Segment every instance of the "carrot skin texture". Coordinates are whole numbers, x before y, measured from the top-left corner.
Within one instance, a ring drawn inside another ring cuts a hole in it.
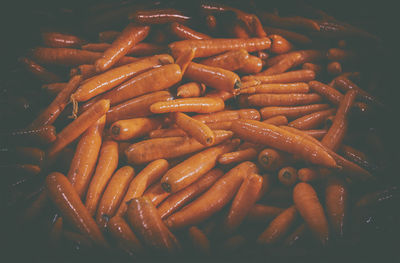
[[[187,83],[178,87],[177,90],[177,96],[182,98],[199,97],[203,95],[205,91],[206,87],[204,84],[200,83],[192,82],[188,82],[190,83]]]
[[[280,115],[286,116],[288,119],[297,118],[314,112],[328,109],[330,107],[329,104],[313,104],[309,105],[288,107],[275,106],[269,107],[265,107],[259,110],[263,120],[264,119],[265,119]]]
[[[192,118],[189,116],[185,114],[180,112],[176,112],[173,116],[174,122],[175,120],[176,125],[186,132],[187,134],[191,136],[197,140],[202,144],[208,146],[214,144],[215,140],[215,136],[213,132],[207,125],[202,122]]]
[[[174,22],[170,24],[170,29],[172,33],[173,34],[180,39],[184,40],[205,39],[210,39],[211,37],[205,34],[198,32],[197,32],[190,28],[186,26],[176,22]]]
[[[281,169],[280,170],[278,173],[278,178],[281,183],[286,186],[289,187],[293,186],[296,182],[298,177],[297,173],[297,169],[294,168],[289,166],[290,167],[285,167]]]
[[[141,24],[162,24],[174,22],[184,23],[190,20],[191,18],[180,11],[172,8],[164,8],[166,9],[144,10],[139,10],[134,12],[129,15],[129,19],[133,21],[134,22]]]
[[[144,192],[143,197],[145,197],[149,199],[154,205],[155,206],[157,206],[167,198],[170,194],[170,193],[165,191],[162,186],[161,182],[159,181],[151,186]]]
[[[317,128],[323,124],[326,120],[326,119],[336,113],[336,109],[327,109],[329,110],[320,111],[309,114],[292,121],[287,125],[293,127],[294,127],[301,130],[308,130]]]
[[[263,93],[274,93],[278,94],[285,93],[307,93],[309,92],[309,88],[308,84],[303,82],[298,82],[300,83],[289,83],[285,84],[281,83],[277,84],[263,84],[255,85],[251,87],[247,88],[244,88],[239,90],[240,94],[244,94]]]
[[[292,93],[290,94],[258,94],[250,95],[247,100],[250,105],[263,107],[270,106],[291,106],[304,105],[321,102],[322,98],[320,95],[312,93],[305,94],[299,93]]]
[[[325,204],[327,217],[334,234],[339,237],[344,237],[346,217],[348,202],[348,190],[344,180],[340,179],[336,177],[331,177],[327,180],[327,184],[325,190]]]
[[[43,43],[47,46],[49,47],[60,48],[72,48],[79,47],[84,41],[78,37],[73,35],[60,33],[58,32],[43,32],[41,35]]]
[[[277,126],[286,125],[288,124],[288,121],[286,117],[282,115],[279,115],[272,117],[265,120],[263,122],[268,124],[272,124]]]
[[[207,124],[228,121],[232,121],[238,119],[245,119],[260,120],[260,113],[255,109],[240,109],[238,110],[228,110],[212,113],[206,114],[202,114],[194,115],[193,118],[197,120],[201,121]]]
[[[218,161],[221,164],[225,165],[233,163],[239,163],[245,161],[250,161],[255,158],[258,154],[258,150],[253,148],[246,148],[248,149],[238,150],[234,152],[230,152],[223,154],[219,156]]]
[[[157,114],[159,113],[178,112],[187,112],[208,113],[220,111],[224,109],[225,105],[223,100],[219,98],[212,98],[202,97],[200,98],[190,98],[178,99],[162,102],[156,102],[150,106],[150,111]]]
[[[94,243],[106,248],[109,246],[100,230],[91,216],[81,201],[80,198],[66,177],[60,173],[54,172],[46,177],[46,187],[48,195],[53,202],[61,212],[64,219],[70,222],[80,230],[84,234],[90,238]]]
[[[249,53],[246,50],[242,49],[237,49],[239,50],[234,50],[223,53],[223,54],[202,60],[200,63],[208,66],[221,68],[227,70],[231,71],[235,71],[241,68],[242,66],[249,57]]]
[[[128,224],[123,218],[118,216],[114,216],[109,220],[107,225],[107,229],[113,238],[118,242],[118,246],[129,253],[136,254],[140,254],[144,252],[144,248],[143,246],[134,233],[131,228]]]
[[[161,120],[154,118],[132,118],[134,119],[121,120],[114,123],[110,126],[109,132],[111,136],[114,140],[121,141],[128,140],[141,137],[147,135],[151,131],[161,126]]]
[[[264,84],[275,83],[284,83],[303,82],[307,82],[315,79],[316,75],[314,71],[310,70],[298,70],[294,71],[290,71],[278,74],[265,76],[245,76],[240,79],[244,82],[246,81],[257,80]]]

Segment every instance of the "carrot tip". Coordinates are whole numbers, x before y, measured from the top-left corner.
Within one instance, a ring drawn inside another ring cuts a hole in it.
[[[268,164],[269,162],[269,158],[267,156],[263,156],[261,159],[261,160],[264,164]]]
[[[285,171],[282,176],[286,179],[290,179],[292,174],[289,172]]]
[[[163,182],[161,185],[163,189],[167,192],[171,192],[171,186],[167,183]]]
[[[120,128],[117,126],[113,126],[111,129],[111,133],[114,135],[119,135],[120,131]]]
[[[242,85],[241,81],[237,80],[234,85],[234,90],[239,90],[242,86]]]

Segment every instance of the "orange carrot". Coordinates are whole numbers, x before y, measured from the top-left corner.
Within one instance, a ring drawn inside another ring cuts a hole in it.
[[[186,71],[189,66],[195,55],[195,50],[189,50],[186,52],[181,53],[179,57],[176,58],[176,64],[178,64],[181,69],[182,74],[185,74]]]
[[[339,237],[343,237],[344,233],[344,229],[346,217],[348,201],[348,190],[346,184],[344,180],[337,177],[329,177],[325,190],[325,203],[328,220],[331,226],[334,233]]]
[[[178,127],[185,131],[187,134],[191,136],[197,140],[202,144],[206,146],[210,146],[210,145],[214,144],[215,138],[215,136],[213,132],[207,125],[200,121],[192,118],[185,114],[180,112],[176,112],[173,116],[174,121]]]
[[[268,26],[264,26],[264,30],[269,34],[275,34],[280,35],[290,41],[294,43],[300,44],[303,45],[307,45],[312,43],[312,41],[308,36],[301,34],[297,32],[287,30],[279,28],[270,27]]]
[[[234,97],[234,94],[231,92],[230,92],[223,90],[212,90],[214,91],[207,92],[205,95],[205,97],[218,98],[223,99],[221,100],[225,101]]]
[[[276,94],[285,93],[308,93],[309,91],[309,87],[307,83],[304,83],[300,82],[298,83],[287,83],[265,84],[257,85],[247,88],[244,89],[242,88],[239,90],[240,94],[244,94],[263,93],[278,93]]]
[[[167,101],[153,103],[150,107],[150,111],[154,113],[180,112],[187,112],[208,113],[215,112],[223,110],[225,105],[223,100],[219,98],[212,98],[203,97],[199,98],[188,98],[178,99]]]
[[[49,71],[45,68],[38,64],[34,61],[25,57],[23,57],[18,60],[23,64],[23,65],[27,71],[28,71],[34,76],[44,83],[48,83],[59,82],[61,81],[61,77]]]
[[[333,116],[331,115],[336,113],[336,109],[327,109],[329,110],[325,110],[312,113],[309,114],[301,117],[292,121],[287,125],[302,130],[306,130],[318,128],[320,126],[326,121],[328,117]]]
[[[249,76],[245,76],[241,79],[244,83],[246,81],[257,80],[264,84],[273,83],[284,83],[303,82],[307,82],[315,79],[316,75],[314,71],[310,70],[298,70],[294,71],[291,71],[278,74],[274,75],[262,76],[255,76],[251,75]]]
[[[302,217],[307,224],[313,234],[322,245],[326,245],[328,241],[329,237],[329,228],[327,220],[325,216],[323,208],[319,200],[315,191],[312,186],[303,182],[299,182],[295,187],[293,191],[293,199],[296,207]]]
[[[258,111],[254,109],[241,109],[237,110],[228,110],[212,113],[206,114],[202,114],[194,115],[193,118],[207,124],[220,122],[237,120],[238,119],[247,119],[260,120],[260,115]]]
[[[170,27],[171,33],[180,39],[185,40],[192,39],[210,39],[211,37],[205,34],[198,32],[197,32],[190,28],[184,25],[180,24],[176,22],[174,22],[170,24]]]
[[[161,126],[161,120],[154,118],[132,118],[134,119],[121,120],[113,123],[110,128],[110,133],[112,138],[117,141],[124,140],[128,140],[141,137],[147,135],[151,131]]]
[[[255,158],[256,157],[258,153],[257,149],[252,148],[248,148],[246,149],[240,150],[233,152],[226,153],[219,156],[218,161],[221,164],[225,165],[233,163],[239,163],[245,161],[249,161]]]
[[[268,124],[272,124],[277,126],[286,125],[288,124],[288,121],[286,117],[282,115],[279,115],[272,117],[265,120],[263,122]]]
[[[190,18],[180,11],[172,8],[166,8],[164,9],[143,10],[139,10],[134,12],[129,15],[129,19],[137,23],[142,24],[162,24],[174,22],[184,23],[191,19]]]
[[[330,108],[329,104],[313,104],[309,105],[292,107],[265,107],[261,109],[260,108],[260,113],[263,119],[267,119],[275,116],[282,115],[287,117],[288,118],[297,118],[318,111],[324,110]]]
[[[340,62],[336,61],[333,61],[327,64],[327,70],[328,74],[336,76],[342,73],[342,64]]]
[[[204,255],[208,255],[211,253],[210,242],[207,237],[198,227],[194,226],[193,226],[189,228],[188,233],[189,238],[192,244],[192,245],[196,251]]]
[[[131,254],[135,255],[140,254],[144,252],[143,246],[134,233],[128,224],[123,218],[118,216],[114,216],[109,220],[107,225],[107,229],[111,235],[117,242],[118,246],[122,248],[125,251]]]
[[[47,46],[49,47],[60,48],[70,48],[79,47],[84,41],[78,37],[73,35],[61,33],[59,32],[43,32],[41,35],[43,43]]]
[[[267,148],[263,150],[258,154],[258,161],[259,163],[265,170],[270,171],[275,171],[279,169],[285,165],[286,164],[293,162],[293,161],[288,155],[283,152],[271,148]]]
[[[291,43],[283,37],[281,35],[273,34],[274,35],[269,35],[270,38],[272,43],[270,49],[272,53],[279,54],[286,53],[293,49],[293,47]]]
[[[177,90],[177,96],[183,98],[199,97],[201,96],[205,93],[206,87],[204,84],[195,82],[189,82],[178,87]]]
[[[322,101],[322,97],[315,93],[301,94],[303,93],[292,93],[288,94],[257,94],[248,96],[248,101],[250,105],[255,106],[291,106],[304,105],[313,103],[317,103]]]
[[[14,144],[18,143],[20,145],[27,144],[46,145],[56,140],[56,134],[55,127],[51,125],[47,125],[37,128],[19,129],[6,132],[0,132],[0,141],[3,145]]]
[[[249,57],[244,63],[238,70],[239,73],[246,74],[254,74],[258,73],[262,70],[263,64],[262,60],[259,57],[251,55]]]
[[[249,53],[244,49],[238,49],[236,50],[232,50],[216,56],[202,60],[200,63],[208,66],[221,68],[226,70],[233,71],[240,69],[249,57]]]
[[[323,129],[315,129],[313,130],[304,130],[303,132],[310,136],[315,138],[319,140],[321,140],[325,135],[327,132],[327,130]]]
[[[167,192],[164,190],[160,181],[158,181],[147,189],[142,196],[147,198],[155,205],[153,206],[157,206],[167,198],[170,194],[171,193]]]
[[[48,93],[55,96],[59,93],[66,87],[68,83],[62,82],[53,82],[55,83],[51,83],[43,85],[42,86],[41,88]]]
[[[149,133],[149,138],[154,139],[152,138],[157,138],[176,137],[183,137],[187,136],[187,133],[181,129],[177,128],[173,129],[160,129],[154,130]]]
[[[315,75],[320,75],[322,73],[322,69],[323,70],[321,65],[313,63],[307,62],[302,65],[302,69],[307,70],[311,70],[315,72],[317,74]]]
[[[306,182],[310,182],[319,180],[325,177],[317,170],[319,169],[311,168],[302,168],[298,170],[298,177],[300,181]]]
[[[269,220],[273,219],[284,211],[284,209],[282,208],[271,206],[264,205],[258,204],[254,204],[250,209],[247,215],[246,219],[252,222],[265,222]]]
[[[293,186],[297,181],[298,176],[297,169],[296,169],[293,167],[288,166],[288,167],[281,168],[278,173],[278,178],[281,183],[286,186],[289,187]]]

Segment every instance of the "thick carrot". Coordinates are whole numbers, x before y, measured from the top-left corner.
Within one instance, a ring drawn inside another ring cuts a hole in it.
[[[291,29],[296,29],[310,31],[320,31],[320,27],[319,24],[315,21],[311,19],[303,17],[298,16],[288,17],[281,17],[275,14],[271,13],[263,12],[260,16],[261,19],[263,23],[274,26],[286,28]]]
[[[348,202],[348,189],[344,180],[337,177],[328,177],[327,184],[325,190],[325,204],[327,217],[330,224],[335,235],[339,237],[343,237],[344,233],[347,210]]]
[[[251,55],[249,57],[244,63],[238,70],[239,73],[246,74],[254,74],[258,73],[262,70],[263,64],[262,60],[259,57]]]
[[[135,174],[134,169],[130,166],[124,166],[116,171],[110,180],[106,188],[98,205],[96,216],[96,222],[102,230],[106,228],[108,220],[115,215],[115,213],[121,202],[126,192],[129,185]]]
[[[202,193],[208,189],[222,176],[223,176],[223,172],[219,169],[215,168],[205,174],[192,184],[186,187],[180,191],[169,196],[166,200],[162,202],[158,208],[158,212],[163,219],[169,216],[188,203]]]
[[[290,93],[307,93],[309,92],[309,88],[308,84],[303,82],[298,82],[300,83],[286,83],[266,84],[254,85],[254,86],[247,88],[244,89],[242,88],[239,90],[240,94],[267,93],[275,93],[279,94]]]
[[[22,145],[26,144],[31,145],[31,144],[42,145],[46,145],[56,140],[56,131],[54,126],[50,125],[46,125],[38,128],[30,128],[13,130],[5,132],[0,132],[0,141],[2,145],[8,145],[17,144]]]
[[[271,44],[270,38],[266,37],[260,38],[238,39],[215,39],[193,40],[186,40],[174,42],[168,45],[175,59],[180,53],[184,52],[189,49],[195,49],[195,57],[207,57],[219,54],[227,51],[240,49],[244,49],[249,52],[264,50],[269,48]]]
[[[141,10],[139,10],[134,12],[129,15],[129,19],[136,23],[143,24],[162,24],[174,22],[184,23],[190,20],[191,18],[180,11],[172,8],[166,8],[164,9]]]
[[[105,50],[111,46],[111,44],[107,43],[89,43],[84,45],[83,46],[82,44],[81,49],[90,51],[99,52],[104,52]]]
[[[284,244],[286,247],[290,247],[294,246],[295,243],[302,239],[303,239],[306,234],[308,229],[306,224],[304,223],[302,223],[285,239]]]
[[[197,39],[210,39],[211,37],[207,35],[196,31],[184,25],[177,22],[172,22],[174,23],[171,23],[169,28],[170,28],[171,33],[181,40],[187,40],[192,39],[190,40]]]
[[[319,127],[326,121],[328,117],[332,116],[336,111],[336,109],[328,109],[326,110],[320,111],[312,113],[309,114],[296,119],[291,122],[287,125],[301,130],[307,130],[314,129]]]
[[[157,138],[176,137],[183,137],[187,136],[187,133],[181,129],[177,128],[172,128],[168,129],[160,129],[154,130],[149,133],[149,138],[154,139],[152,138]]]
[[[81,201],[80,198],[66,177],[60,173],[54,172],[46,177],[46,186],[47,194],[61,213],[63,218],[70,222],[74,226],[78,228],[80,232],[89,237],[94,243],[104,247],[109,247],[103,235],[93,219]]]
[[[303,132],[310,136],[315,138],[319,140],[321,140],[325,135],[327,132],[327,130],[325,129],[314,129],[312,130],[304,130]]]
[[[204,255],[210,255],[211,251],[210,241],[209,240],[205,234],[199,228],[195,226],[193,226],[189,228],[188,233],[189,238],[192,244],[192,245],[197,252]]]
[[[279,169],[285,165],[285,164],[289,164],[293,162],[293,158],[290,158],[288,155],[281,151],[270,148],[267,148],[263,150],[258,154],[258,162],[261,166],[263,168],[268,171],[275,171]]]
[[[161,126],[161,120],[154,118],[132,118],[134,119],[121,120],[114,123],[110,126],[110,131],[111,137],[115,140],[119,141],[128,140],[145,136],[151,131]]]
[[[200,63],[208,66],[221,68],[226,70],[233,71],[240,69],[249,57],[249,53],[244,49],[238,49],[236,50],[232,50],[216,56],[202,60]]]
[[[49,71],[45,68],[38,64],[34,61],[25,57],[23,57],[19,59],[19,61],[25,68],[28,71],[34,76],[44,83],[50,83],[59,82],[61,81],[61,77],[52,72]]]
[[[210,145],[214,144],[215,138],[215,136],[213,132],[207,125],[200,121],[192,118],[189,116],[185,114],[180,112],[177,112],[173,114],[173,119],[176,125],[183,130],[190,136],[191,136],[197,140],[202,144],[206,146],[210,146]]]
[[[246,149],[240,150],[223,154],[219,156],[218,161],[221,164],[225,165],[234,163],[238,163],[246,161],[250,161],[254,159],[258,154],[258,150],[254,148],[248,148]]]
[[[316,75],[314,71],[310,70],[297,70],[295,71],[291,71],[273,75],[263,76],[256,76],[252,75],[248,76],[244,76],[241,80],[244,82],[246,81],[257,80],[264,84],[273,83],[284,83],[303,82],[307,82],[315,79]]]
[[[291,106],[304,105],[321,102],[323,97],[315,93],[311,93],[305,94],[301,93],[279,94],[269,94],[263,93],[265,94],[256,94],[248,96],[248,101],[250,105],[255,106],[259,106],[263,107],[268,106]]]
[[[294,223],[297,218],[298,213],[295,206],[291,206],[278,215],[268,226],[263,232],[257,239],[257,243],[264,245],[270,245],[276,243],[282,239],[288,232],[291,227]]]
[[[204,83],[208,87],[214,88],[220,90],[224,90],[232,92],[240,87],[240,79],[238,75],[231,71],[225,70],[221,68],[214,67],[191,62],[188,66],[184,74],[184,77],[193,81]]]
[[[270,49],[272,53],[279,54],[286,53],[292,50],[293,49],[293,45],[287,40],[283,37],[281,35],[273,34],[274,35],[269,35],[270,38],[272,43]]]
[[[237,110],[228,110],[212,113],[206,114],[202,114],[194,115],[193,118],[207,124],[220,122],[237,120],[238,119],[247,119],[260,120],[260,115],[258,111],[254,109],[241,109]]]
[[[272,117],[265,120],[263,122],[268,124],[272,124],[277,126],[286,125],[288,124],[288,119],[283,115],[278,115],[273,117]]]
[[[47,46],[49,47],[60,48],[71,48],[78,47],[84,43],[84,41],[78,37],[74,35],[61,33],[59,32],[43,32],[41,35],[43,43]]]
[[[86,196],[85,205],[90,214],[93,216],[95,213],[102,194],[112,175],[117,167],[119,154],[118,153],[118,144],[113,141],[105,141],[101,147],[98,161],[95,172],[90,182]]]
[[[265,107],[259,110],[262,117],[262,119],[267,119],[276,116],[281,115],[285,116],[290,119],[297,118],[318,111],[324,110],[330,108],[329,104],[313,104],[309,105],[302,106],[288,107],[279,107],[281,106],[273,107]]]
[[[158,91],[152,93],[146,94],[139,97],[128,100],[112,107],[110,109],[107,113],[107,124],[113,123],[119,120],[134,118],[141,117],[146,117],[152,115],[150,108],[151,105],[157,102],[164,101],[168,101],[174,99],[171,93],[167,91]]]
[[[302,217],[307,224],[313,234],[322,245],[326,245],[328,241],[329,237],[329,228],[327,220],[322,206],[319,200],[315,191],[312,186],[304,182],[300,182],[294,187],[293,192],[293,199],[296,207]]]
[[[256,174],[249,174],[244,180],[241,185],[232,202],[232,204],[226,217],[224,220],[223,228],[225,233],[231,233],[239,227],[249,212],[251,208],[255,203],[259,196],[262,187],[263,181],[263,177]]]
[[[144,248],[143,246],[134,233],[131,228],[128,224],[123,218],[118,216],[114,216],[108,221],[107,228],[108,231],[111,235],[117,242],[117,245],[123,250],[131,254],[135,255],[140,254],[144,252]]]
[[[252,222],[265,222],[269,220],[273,219],[284,211],[284,209],[282,208],[271,206],[259,204],[254,204],[250,209],[247,215],[246,219]]]
[[[281,36],[294,43],[296,43],[302,45],[308,45],[312,43],[312,39],[307,36],[294,31],[284,30],[286,29],[277,28],[266,26],[264,26],[264,30],[269,34],[276,34]]]
[[[38,47],[33,50],[32,56],[34,60],[41,64],[49,65],[68,66],[76,66],[84,64],[90,64],[94,63],[97,59],[101,57],[102,53],[76,49],[66,48],[54,48]]]
[[[146,38],[150,30],[150,26],[137,26],[133,24],[129,24],[121,33],[108,49],[104,51],[102,57],[96,60],[94,64],[97,72],[102,72],[108,69],[113,65],[121,58],[126,55],[133,46],[139,42]]]
[[[323,174],[320,173],[318,169],[312,168],[302,168],[298,170],[298,178],[300,181],[307,182],[311,182],[319,180],[324,178]]]
[[[71,123],[68,125],[58,134],[56,139],[48,150],[46,155],[50,158],[55,156],[66,146],[78,137],[84,132],[95,122],[99,119],[108,111],[109,107],[109,100],[101,100],[92,106]]]
[[[335,76],[336,76],[342,73],[342,64],[340,62],[336,61],[333,61],[329,63],[328,62],[326,70],[328,74]]]
[[[185,137],[168,137],[166,138],[158,138],[146,140],[133,144],[125,151],[126,159],[127,157],[128,162],[135,164],[139,164],[163,158],[168,159],[183,156],[190,153],[196,152],[205,148],[206,147],[193,138]],[[218,144],[232,137],[233,133],[229,131],[219,130],[221,131],[216,130],[214,131],[215,137],[215,144]]]
[[[135,198],[129,203],[127,211],[127,221],[141,238],[147,246],[157,251],[170,253],[174,253],[178,252],[181,248],[180,244],[176,238],[165,225],[157,211],[156,207],[152,203],[149,199],[144,197]]]
[[[164,190],[160,181],[158,181],[147,189],[142,196],[147,198],[155,205],[153,206],[157,206],[167,198],[170,194],[171,193],[167,192]]]
[[[234,196],[246,176],[257,172],[257,167],[252,162],[243,162],[232,169],[222,177],[215,182],[214,185],[203,194],[195,200],[167,218],[165,222],[169,228],[176,229],[196,224],[205,220],[223,208]]]
[[[86,101],[95,96],[113,88],[133,76],[137,74],[146,70],[166,64],[169,64],[173,62],[173,58],[168,55],[156,55],[151,57],[140,60],[108,71],[94,77],[82,84],[79,88],[70,98],[79,102]]]
[[[67,177],[76,190],[79,196],[84,197],[94,172],[102,141],[102,135],[105,124],[105,115],[90,127],[83,133],[76,148]]]
[[[141,197],[147,188],[155,182],[160,179],[163,174],[167,171],[169,167],[169,163],[164,159],[159,159],[150,163],[132,180],[124,197],[115,215],[123,216],[127,209],[127,202],[134,198]]]
[[[288,152],[299,156],[305,160],[315,164],[332,168],[337,168],[337,164],[330,154],[328,154],[326,150],[317,144],[313,142],[301,139],[301,136],[291,133],[276,126],[252,120],[237,120],[233,122],[232,131],[238,136],[243,139],[251,142],[264,144],[286,152]]]
[[[199,97],[201,96],[205,93],[206,87],[204,84],[195,82],[189,82],[178,87],[177,90],[177,96],[183,98]]]
[[[55,96],[59,93],[66,87],[68,83],[62,82],[53,82],[55,83],[44,84],[41,88],[49,94]]]
[[[161,181],[163,187],[165,191],[174,193],[180,190],[189,185],[195,181],[203,175],[215,167],[218,157],[222,154],[233,150],[237,146],[238,142],[236,141],[228,141],[228,142],[202,151],[202,152],[196,154],[182,162],[177,165],[166,172]]]
[[[153,103],[150,107],[150,111],[153,113],[157,113],[180,112],[187,112],[208,113],[215,112],[223,110],[225,106],[223,99],[218,98],[199,97],[201,98],[188,98],[178,99],[167,101]]]

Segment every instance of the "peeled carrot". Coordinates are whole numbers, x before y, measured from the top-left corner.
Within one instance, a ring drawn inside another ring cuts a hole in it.
[[[55,218],[52,223],[51,229],[49,233],[49,239],[51,243],[51,245],[53,245],[57,244],[60,240],[62,236],[63,228],[63,218],[59,216],[56,214]]]
[[[184,25],[180,24],[176,22],[174,22],[170,24],[170,27],[171,33],[180,39],[184,40],[187,39],[210,39],[211,37],[207,35],[196,31]]]
[[[254,204],[250,209],[247,215],[246,219],[252,222],[265,222],[269,220],[273,219],[284,211],[284,209],[282,208],[271,206],[259,204]]]
[[[355,163],[368,170],[372,170],[377,169],[376,165],[372,162],[371,161],[367,155],[363,152],[350,146],[342,144],[339,149],[339,152],[347,159]]]
[[[180,56],[176,58],[176,64],[178,64],[181,69],[182,74],[186,74],[185,73],[187,69],[191,63],[195,55],[195,50],[187,50],[187,52],[184,52],[180,54]]]
[[[308,93],[309,91],[309,87],[307,83],[300,82],[298,83],[287,83],[265,84],[257,85],[247,88],[244,89],[242,88],[239,90],[240,94],[244,94],[263,93],[278,93],[276,94],[285,93]]]
[[[63,218],[79,229],[82,233],[90,238],[94,243],[104,247],[109,247],[103,235],[93,219],[81,201],[80,198],[66,177],[60,173],[55,172],[50,174],[46,178],[46,186],[47,194],[61,212]]]
[[[67,177],[75,189],[79,196],[83,197],[86,192],[94,172],[102,141],[102,135],[105,123],[105,115],[104,115],[90,127],[82,135],[76,148]]]
[[[274,35],[269,35],[270,38],[272,43],[270,48],[271,52],[277,54],[286,53],[293,49],[293,47],[291,43],[283,37],[281,35],[273,34]]]
[[[183,98],[199,97],[201,96],[205,93],[206,87],[204,84],[195,82],[189,82],[178,87],[177,90],[177,96]]]
[[[25,57],[23,57],[19,59],[19,60],[29,72],[41,81],[45,83],[61,82],[61,77],[49,71],[45,68],[38,64],[34,61]]]
[[[244,63],[238,70],[239,73],[246,74],[254,74],[258,73],[262,70],[263,64],[262,60],[259,57],[251,55],[249,57]]]
[[[170,194],[171,193],[167,192],[164,190],[160,181],[157,182],[151,186],[144,192],[143,197],[147,198],[155,205],[153,206],[157,206],[167,198]]]
[[[157,138],[176,137],[183,137],[188,136],[186,132],[181,129],[177,128],[172,128],[168,129],[160,129],[154,130],[149,133],[149,138],[154,139],[152,138]]]
[[[47,46],[49,47],[60,48],[70,48],[79,47],[84,41],[78,37],[70,34],[66,34],[58,32],[43,32],[41,35],[43,43]]]
[[[171,101],[157,102],[150,106],[150,111],[154,113],[180,112],[187,112],[208,113],[215,112],[223,110],[225,105],[223,100],[219,98],[212,98],[203,97],[199,98],[189,98],[170,100]]]
[[[255,158],[258,154],[258,153],[257,149],[252,148],[248,148],[246,149],[240,150],[233,152],[226,153],[219,156],[218,161],[221,164],[225,165],[233,163],[239,163],[245,161],[249,161]]]
[[[180,11],[172,8],[166,8],[164,9],[143,10],[139,10],[134,12],[129,15],[129,19],[137,23],[142,24],[162,24],[174,22],[184,23],[191,19],[190,18]]]
[[[307,45],[312,43],[312,41],[308,36],[301,34],[297,32],[287,30],[279,28],[270,27],[268,26],[264,26],[264,30],[269,34],[275,34],[280,35],[290,41],[301,45]]]
[[[327,130],[323,129],[315,129],[313,130],[304,130],[303,132],[310,136],[311,136],[319,140],[321,140],[325,135],[327,132]]]
[[[263,119],[267,119],[275,116],[282,115],[287,117],[288,118],[297,118],[318,111],[324,110],[330,108],[329,104],[312,104],[310,105],[301,106],[289,107],[283,107],[279,106],[273,107],[265,107],[261,109],[260,108],[260,113]]]
[[[325,190],[325,199],[326,213],[331,227],[335,235],[339,237],[343,237],[344,233],[344,229],[348,203],[348,190],[346,184],[344,180],[337,177],[331,177],[327,180],[327,184]]]
[[[185,114],[180,112],[176,112],[173,116],[174,121],[178,127],[179,127],[187,133],[187,134],[191,136],[197,140],[202,144],[208,146],[214,144],[215,138],[215,136],[213,132],[207,125],[202,122],[192,118]]]
[[[303,82],[307,82],[315,79],[316,75],[314,71],[310,70],[298,70],[294,71],[291,71],[278,74],[274,75],[262,76],[252,76],[254,75],[246,76],[242,77],[241,81],[245,82],[246,81],[257,80],[264,84],[273,83],[284,83]]]
[[[188,235],[195,250],[200,253],[205,255],[209,255],[211,253],[210,242],[207,237],[198,227],[194,226],[191,226],[188,231]]]
[[[322,245],[326,245],[328,241],[329,237],[329,228],[327,220],[322,206],[319,200],[315,191],[312,186],[303,182],[299,182],[295,187],[293,191],[293,199],[296,207],[302,217],[307,224],[313,234],[318,240]]]
[[[110,180],[99,202],[96,214],[96,222],[100,228],[104,229],[107,225],[107,220],[115,215],[116,210],[120,204],[124,196],[129,185],[135,174],[134,169],[129,166],[124,166],[116,171]]]
[[[287,125],[288,123],[288,121],[286,117],[282,115],[277,115],[279,116],[275,116],[267,119],[263,121],[264,123],[276,125],[276,126]]]
[[[315,71],[316,75],[320,75],[322,73],[322,69],[323,70],[321,65],[313,63],[307,62],[302,65],[302,69]]]
[[[333,116],[331,115],[336,113],[336,109],[327,109],[329,110],[325,110],[312,113],[309,114],[301,117],[292,121],[287,125],[302,130],[306,130],[318,128],[320,126],[326,121],[328,117]]]
[[[239,119],[247,119],[260,120],[260,115],[258,111],[254,109],[240,109],[238,110],[228,110],[212,113],[206,114],[202,114],[194,115],[193,118],[197,120],[201,121],[207,124],[220,122],[227,121],[231,121]]]
[[[259,163],[265,170],[270,171],[275,171],[279,169],[285,165],[294,161],[289,158],[290,157],[283,152],[271,148],[267,148],[263,150],[258,154],[258,161]]]
[[[294,185],[297,181],[298,176],[297,169],[293,168],[295,167],[285,167],[280,169],[278,173],[278,180],[284,185],[288,187],[290,187]]]
[[[155,44],[149,43],[139,43],[134,46],[128,51],[127,55],[144,57],[142,56],[150,56],[155,55],[159,53],[165,53],[165,48],[161,46]],[[102,52],[104,51],[112,45],[108,43],[90,43],[80,47],[84,50]]]
[[[19,163],[25,162],[26,163],[36,164],[41,165],[45,158],[45,152],[42,150],[38,148],[30,147],[16,147],[11,149],[11,148],[7,149],[2,147],[1,151],[0,152],[4,153],[7,152],[11,157],[11,158]],[[1,158],[7,160],[9,158]]]
[[[255,106],[292,106],[303,105],[321,102],[322,98],[320,95],[313,93],[304,94],[300,93],[292,93],[288,94],[256,94],[248,96],[248,101],[250,105]]]
[[[221,68],[227,70],[231,71],[235,71],[239,69],[245,64],[247,59],[249,59],[249,53],[244,49],[239,49],[235,50],[232,50],[216,56],[202,60],[200,63],[208,66]]]
[[[118,153],[118,144],[113,141],[104,141],[101,147],[99,156],[98,161],[95,172],[90,182],[86,196],[85,205],[90,214],[93,216],[95,213],[102,194],[112,175],[117,167],[119,154]]]
[[[122,140],[129,140],[135,138],[141,137],[147,135],[151,131],[162,125],[161,124],[161,120],[154,118],[132,118],[134,119],[121,120],[116,122],[111,125],[110,130],[111,137],[115,140],[119,141]]]
[[[123,218],[118,216],[114,216],[109,220],[107,225],[107,229],[111,235],[117,242],[118,246],[122,248],[125,251],[134,255],[143,253],[144,251],[143,246],[134,233],[131,228],[128,224]]]

